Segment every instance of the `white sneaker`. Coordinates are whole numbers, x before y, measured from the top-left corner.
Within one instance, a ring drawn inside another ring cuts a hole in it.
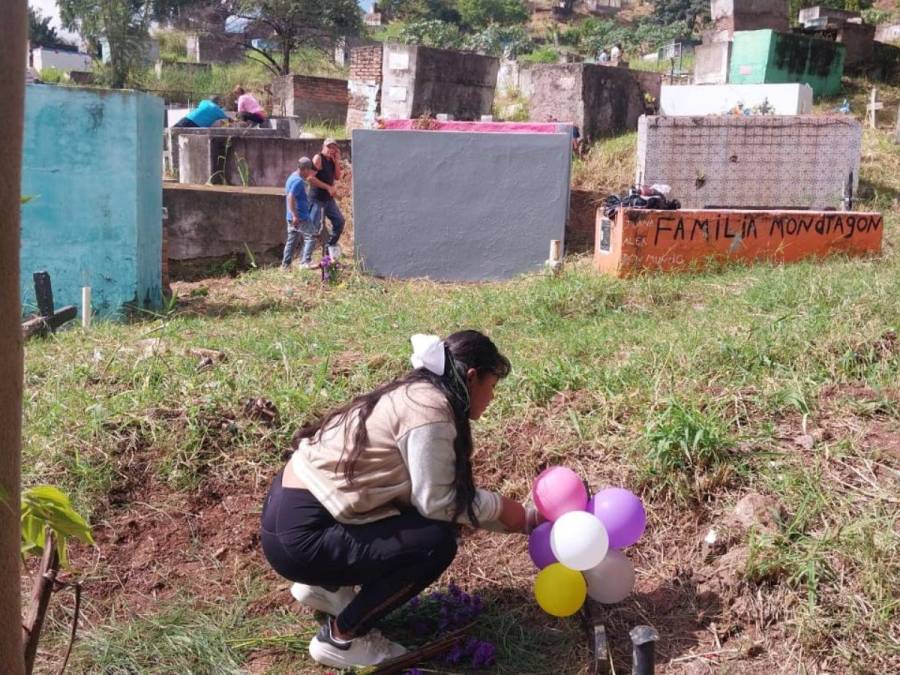
[[[333,260],[338,260],[342,254],[342,250],[340,245],[327,246],[328,256]]]
[[[407,653],[406,648],[399,644],[389,640],[376,629],[372,629],[367,635],[355,638],[348,642],[338,641],[331,636],[330,620],[321,627],[319,632],[309,645],[310,656],[319,664],[332,667],[343,668],[363,667],[379,664],[400,657]]]
[[[320,587],[297,583],[293,583],[290,590],[292,595],[300,604],[336,617],[356,596],[356,592],[353,587],[348,586],[342,587],[333,592]]]
[[[299,268],[305,270],[315,270],[319,268],[319,264],[309,261],[310,262],[300,263]]]

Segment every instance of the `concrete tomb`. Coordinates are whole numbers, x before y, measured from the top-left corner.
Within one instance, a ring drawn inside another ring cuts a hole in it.
[[[383,49],[380,109],[384,119],[408,119],[428,115],[447,114],[458,120],[474,120],[491,113],[499,66],[498,58],[472,53],[410,45],[386,44]]]
[[[223,186],[166,184],[163,189],[163,201],[167,211],[168,259],[170,278],[175,279],[193,279],[209,275],[211,269],[231,264],[241,268],[249,265],[248,250],[258,266],[280,262],[286,236],[284,188],[250,188]]]
[[[877,213],[822,211],[696,210],[664,211],[620,208],[614,221],[605,218],[601,209],[597,213],[594,264],[599,271],[616,276],[628,276],[640,273],[701,270],[712,262],[767,260],[781,263],[834,254],[865,255],[881,251],[884,226],[882,216]]]
[[[522,273],[539,270],[547,258],[550,239],[563,240],[568,206],[571,148],[571,135],[568,128],[565,133],[500,133],[364,130],[353,131],[354,164],[353,179],[354,236],[356,255],[365,270],[377,276],[409,278],[425,277],[441,281],[476,281],[508,278]]]
[[[240,132],[228,134],[178,134],[178,180],[184,184],[203,184],[208,182],[229,185],[283,187],[288,174],[296,169],[298,159],[303,156],[311,157],[321,151],[323,139],[287,138],[277,130],[269,129],[270,134]],[[344,160],[351,160],[350,141],[338,141]]]
[[[729,84],[751,84],[797,82],[810,84],[816,96],[834,95],[840,92],[846,50],[845,46],[831,40],[815,38],[800,34],[775,32],[770,29],[735,33],[729,75]]]
[[[749,109],[766,103],[771,108],[770,113],[781,115],[812,114],[813,90],[808,84],[764,84],[762,85],[663,85],[660,102],[660,114],[668,116],[685,116],[726,114],[740,104]]]
[[[719,42],[712,42],[695,46],[694,51],[695,58],[694,65],[694,84],[726,84],[728,79],[732,44],[729,40]]]
[[[95,90],[30,84],[26,88],[24,143],[21,192],[30,199],[21,208],[22,242],[20,284],[24,308],[28,312],[35,304],[31,273],[46,270],[51,277],[57,305],[80,305],[81,287],[91,286],[94,313],[114,317],[128,308],[155,309],[161,305],[162,163],[160,138],[164,110],[161,98],[131,91]]]
[[[636,129],[639,117],[646,112],[645,93],[658,101],[660,95],[661,75],[654,73],[641,73],[623,68],[593,64],[576,63],[556,65],[540,65],[530,68],[532,93],[529,108],[531,119],[542,121],[549,117],[579,126],[583,139],[590,140],[614,135]]]
[[[348,109],[348,90],[347,81],[342,79],[292,75],[286,75],[274,79],[272,84],[273,108],[274,115],[298,118],[299,122],[326,122],[342,126],[345,123]]]
[[[786,31],[790,30],[789,11],[789,3],[785,0],[711,0],[711,15],[714,25],[713,42],[724,42],[731,41],[735,33],[741,31],[751,31],[761,29],[771,29],[777,31]]]
[[[680,201],[684,208],[840,209],[855,193],[858,182],[862,135],[862,125],[849,115],[819,116],[806,115],[784,116],[753,115],[747,116],[673,117],[644,117],[639,124],[636,179],[637,184],[665,183],[672,187],[671,197]]]

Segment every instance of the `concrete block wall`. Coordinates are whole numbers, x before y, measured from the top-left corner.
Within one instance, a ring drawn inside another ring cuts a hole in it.
[[[203,184],[210,182],[243,187],[245,179],[248,186],[283,187],[287,176],[296,169],[298,159],[303,156],[311,157],[321,151],[323,139],[314,139],[243,135],[219,136],[196,134],[185,134],[178,137],[180,162],[178,174],[180,184]],[[344,160],[351,160],[350,141],[338,141]]]
[[[383,46],[379,44],[359,47],[351,49],[350,64],[350,78],[348,82],[349,97],[346,124],[347,129],[364,128],[373,128],[377,117],[381,111],[380,103],[383,61]]]
[[[381,109],[384,119],[409,119],[425,115],[448,114],[459,120],[477,120],[483,115],[491,114],[499,66],[499,59],[474,53],[407,45],[386,44],[383,53]]]
[[[789,6],[788,0],[711,0],[711,17],[715,27],[712,41],[731,41],[735,32],[762,29],[770,29],[778,31],[788,31],[790,27]]]
[[[679,200],[684,208],[840,209],[850,189],[855,194],[858,181],[862,134],[861,124],[850,116],[778,116],[643,117],[639,124],[636,182],[640,184],[666,183],[672,187],[672,197]]]
[[[449,281],[472,281],[509,278],[522,273],[540,270],[548,255],[550,239],[564,240],[569,197],[571,138],[569,133],[499,133],[366,130],[358,129],[353,132],[354,161],[353,188],[354,243],[357,257],[368,272],[382,277],[421,277]]]
[[[273,100],[273,114],[279,116],[296,117],[304,121],[318,122],[323,121],[341,125],[345,123],[348,105],[348,90],[347,81],[342,79],[316,77],[296,75],[288,75],[274,79],[272,84]]]
[[[218,35],[206,32],[199,32],[186,35],[186,48],[188,61],[199,63],[230,63],[239,61],[243,58],[244,50],[234,36],[223,33]]]
[[[592,64],[578,63],[574,64],[542,65],[531,67],[532,93],[529,109],[532,119],[542,121],[550,117],[562,122],[572,122],[580,128],[583,138],[590,140],[636,129],[639,117],[645,112],[644,92],[659,100],[661,77],[655,73],[641,74],[639,78],[629,69]]]
[[[250,188],[223,186],[165,184],[163,191],[163,202],[168,212],[168,260],[170,275],[173,280],[188,280],[210,275],[210,271],[230,260],[240,268],[247,264],[247,250],[251,251],[257,265],[277,264],[280,260],[286,238],[285,201],[283,188]]]
[[[155,96],[131,91],[92,90],[29,84],[26,88],[24,144],[21,192],[32,199],[22,206],[21,293],[26,313],[36,306],[31,273],[45,269],[51,275],[56,305],[80,304],[81,286],[91,285],[94,311],[100,316],[119,316],[129,307],[156,309],[161,305],[162,196],[162,159],[163,101]]]

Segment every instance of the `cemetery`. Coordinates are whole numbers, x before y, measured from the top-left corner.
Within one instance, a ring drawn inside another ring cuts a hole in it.
[[[263,14],[203,5],[159,17],[134,48],[130,88],[112,84],[120,47],[113,32],[61,50],[26,40],[14,21],[0,29],[0,67],[9,81],[13,109],[0,151],[0,306],[12,318],[0,334],[0,503],[0,642],[5,672],[192,673],[697,673],[892,672],[896,663],[900,374],[900,45],[879,13],[771,0],[712,0],[679,37],[647,47],[651,13],[666,3],[512,2],[488,21],[463,2],[420,22],[403,3],[351,3],[341,26],[283,26]]]

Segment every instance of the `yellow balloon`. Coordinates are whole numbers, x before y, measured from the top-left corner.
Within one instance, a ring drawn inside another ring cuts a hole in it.
[[[541,570],[536,577],[534,591],[537,602],[542,609],[553,616],[566,617],[575,614],[582,606],[585,601],[587,593],[587,585],[582,573],[566,567],[560,563],[554,563]]]

